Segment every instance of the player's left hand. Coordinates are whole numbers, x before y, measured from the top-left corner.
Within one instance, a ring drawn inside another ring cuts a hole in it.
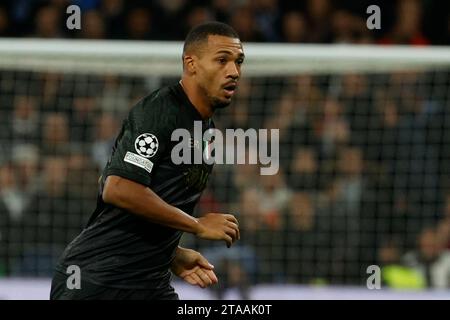
[[[197,285],[202,288],[205,288],[218,282],[218,280],[213,270],[214,266],[209,263],[199,252],[189,249],[178,247],[176,254],[171,266],[171,271],[177,276],[192,285]]]

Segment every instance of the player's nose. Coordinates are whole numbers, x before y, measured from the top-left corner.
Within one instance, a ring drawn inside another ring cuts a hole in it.
[[[240,76],[240,71],[237,65],[233,63],[230,63],[228,68],[227,69],[227,78],[232,78],[233,80],[237,80]]]

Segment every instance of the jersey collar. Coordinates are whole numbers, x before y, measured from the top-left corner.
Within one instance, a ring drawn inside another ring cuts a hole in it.
[[[175,91],[177,95],[181,100],[184,106],[187,106],[188,111],[195,119],[196,120],[200,120],[204,122],[209,122],[211,118],[205,119],[203,119],[201,115],[195,107],[191,102],[185,92],[181,84],[177,83],[175,86]]]

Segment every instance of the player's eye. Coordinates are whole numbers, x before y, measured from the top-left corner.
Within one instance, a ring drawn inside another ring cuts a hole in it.
[[[236,62],[239,66],[243,64],[244,60],[243,59],[239,59],[237,60],[236,61]]]
[[[221,57],[219,59],[218,57],[218,62],[221,64],[225,64],[227,61],[225,58]]]

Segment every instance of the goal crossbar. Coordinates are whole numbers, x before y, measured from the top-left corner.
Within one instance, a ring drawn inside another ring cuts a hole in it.
[[[181,74],[181,62],[182,42],[138,41],[57,40],[4,38],[0,40],[0,69],[27,70],[42,72],[59,71],[77,73],[89,73],[152,76],[176,76]],[[450,47],[426,47],[366,45],[280,44],[244,43],[246,58],[244,69],[247,76],[269,76],[294,75],[304,73],[318,74],[322,73],[365,72],[383,72],[400,70],[450,67]]]

